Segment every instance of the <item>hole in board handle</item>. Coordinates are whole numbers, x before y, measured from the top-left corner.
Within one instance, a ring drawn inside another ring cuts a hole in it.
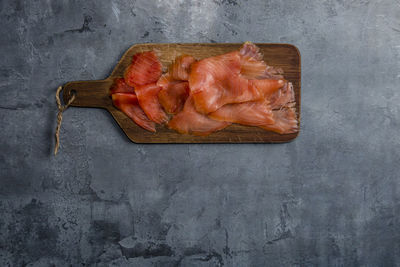
[[[76,97],[77,95],[77,91],[73,89],[69,89],[71,90],[67,90],[66,95],[67,93],[67,97],[68,98],[64,99],[65,104],[66,103],[74,96]]]

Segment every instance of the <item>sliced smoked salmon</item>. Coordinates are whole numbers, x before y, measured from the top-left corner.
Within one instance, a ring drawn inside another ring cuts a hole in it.
[[[111,88],[110,89],[110,95],[116,93],[134,93],[134,88],[126,84],[124,78],[116,78]]]
[[[239,52],[232,52],[223,55],[207,58],[192,64],[191,71],[189,77],[189,84],[197,112],[205,114],[216,111],[219,108],[226,104],[238,103],[257,100],[262,98],[262,94],[258,91],[256,87],[240,74],[240,69],[241,65]]]
[[[264,97],[271,95],[279,89],[283,87],[285,83],[285,81],[281,79],[262,79],[258,80],[256,79],[254,80],[250,80],[251,84],[252,82]]]
[[[182,110],[184,104],[189,95],[190,91],[188,82],[183,80],[188,78],[188,73],[190,65],[196,60],[193,57],[185,55],[177,58],[175,60],[171,65],[168,72],[160,77],[160,78],[157,82],[158,86],[163,87],[158,94],[158,96],[160,103],[166,112],[170,114],[175,114]]]
[[[174,61],[170,66],[168,71],[174,80],[182,80],[187,81],[189,78],[190,67],[196,60],[195,58],[189,55],[182,55],[178,57],[174,60]]]
[[[207,116],[196,111],[194,104],[193,98],[194,97],[190,96],[185,103],[183,110],[172,118],[168,123],[168,128],[175,130],[180,133],[185,134],[191,134],[195,135],[204,136],[216,131],[220,130],[226,127],[231,124],[230,122],[218,121],[212,119]]]
[[[259,127],[282,134],[292,133],[298,131],[298,124],[293,86],[290,82],[284,79],[282,70],[268,65],[258,47],[252,43],[246,42],[241,48],[235,51],[197,61],[194,57],[187,55],[178,56],[170,65],[167,72],[162,75],[162,66],[155,52],[151,51],[139,53],[133,56],[132,62],[125,72],[123,78],[116,79],[110,90],[114,105],[125,113],[143,128],[155,132],[155,123],[167,123],[170,114],[175,114],[166,126],[180,133],[198,135],[207,135],[224,128],[233,123]]]
[[[245,43],[240,50],[241,69],[240,73],[246,77],[246,78],[251,79],[255,79],[264,78],[264,74],[267,67],[266,63],[263,61],[263,57],[259,50],[256,46],[251,43]]]
[[[267,100],[260,100],[262,101],[247,102],[235,104],[231,104],[225,105],[216,111],[209,114],[210,118],[221,121],[226,121],[239,124],[251,126],[261,126],[275,123],[274,122],[273,115],[271,108]]]
[[[152,132],[156,132],[155,123],[148,119],[146,115],[139,105],[138,100],[136,95],[131,93],[114,93],[112,95],[113,105],[117,108],[123,112],[136,123],[136,124],[145,129]]]
[[[158,94],[162,87],[156,85],[156,83],[150,83],[152,84],[141,85],[135,87],[135,92],[137,96],[140,105],[143,110],[149,119],[159,124],[166,122],[168,118],[162,108],[158,99]]]
[[[130,86],[134,87],[138,85],[143,85],[156,82],[160,77],[162,73],[162,65],[154,51],[150,51],[146,52],[138,53],[133,56],[132,62],[126,70],[124,76],[126,83]]]
[[[272,94],[266,97],[269,101],[272,109],[280,109],[280,108],[289,106],[289,104],[294,102],[295,101],[295,97],[292,83],[288,82],[286,82],[284,86],[280,89],[276,91]]]
[[[179,81],[174,80],[170,74],[168,73],[164,73],[159,79],[156,84],[161,87],[164,88],[168,88],[168,85],[169,87],[171,83],[178,83]]]
[[[263,59],[263,55],[260,52],[258,47],[254,44],[250,42],[246,42],[240,50],[241,70],[242,75],[249,79],[283,79],[283,70],[279,68],[275,68],[266,64]]]
[[[188,82],[182,81],[173,81],[168,84],[168,86],[161,89],[158,94],[158,98],[160,103],[166,112],[170,114],[175,114],[180,111],[181,111],[185,103],[185,102],[189,95],[190,91]]]

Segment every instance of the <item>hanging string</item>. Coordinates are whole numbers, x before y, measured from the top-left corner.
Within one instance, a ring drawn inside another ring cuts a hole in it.
[[[57,121],[57,126],[55,135],[56,141],[54,152],[54,155],[56,155],[58,151],[59,147],[59,138],[61,125],[62,119],[62,114],[70,105],[74,100],[75,98],[75,94],[73,94],[64,106],[61,103],[60,96],[59,96],[62,89],[62,86],[59,86],[56,93],[56,99],[58,108]]]

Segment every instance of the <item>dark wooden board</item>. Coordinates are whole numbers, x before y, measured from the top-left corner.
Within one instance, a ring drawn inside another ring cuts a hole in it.
[[[240,48],[242,44],[224,43],[219,44],[203,43],[184,44],[174,43],[170,44],[140,44],[134,45],[127,50],[109,77],[103,80],[91,81],[80,81],[70,82],[65,85],[63,91],[63,95],[64,101],[67,101],[71,95],[71,91],[75,92],[76,98],[70,106],[102,108],[108,110],[131,141],[138,143],[277,143],[290,141],[297,137],[298,133],[287,134],[283,135],[268,131],[255,127],[251,127],[234,124],[220,131],[216,132],[204,137],[180,134],[162,125],[157,125],[157,133],[152,133],[142,129],[138,126],[123,113],[114,107],[108,93],[114,79],[118,77],[122,77],[125,69],[131,62],[132,57],[135,53],[152,50],[158,50],[160,53],[160,59],[165,70],[177,55],[188,54],[192,55],[198,59],[217,55],[236,50]],[[295,46],[287,44],[267,44],[256,44],[264,55],[264,59],[268,65],[283,68],[285,78],[293,83],[295,95],[297,114],[300,122],[300,103],[301,71],[300,52]]]

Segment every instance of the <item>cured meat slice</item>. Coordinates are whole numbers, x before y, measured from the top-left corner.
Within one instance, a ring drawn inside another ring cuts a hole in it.
[[[263,100],[261,101],[240,103],[238,104],[229,104],[222,107],[216,111],[209,114],[210,118],[221,121],[226,121],[239,124],[251,126],[260,126],[274,123],[273,114],[267,100]]]
[[[136,124],[145,129],[152,132],[156,132],[155,123],[148,119],[146,115],[139,105],[138,100],[136,95],[131,93],[114,93],[112,95],[113,105],[117,108],[123,112],[136,123]]]
[[[267,67],[266,63],[263,61],[263,57],[258,48],[254,44],[250,43],[245,43],[240,50],[241,69],[240,73],[249,79],[253,79],[264,78],[264,74]]]
[[[175,114],[180,111],[181,111],[185,103],[185,102],[189,95],[190,91],[188,82],[180,81],[178,82],[174,81],[169,83],[167,87],[162,88],[158,94],[158,98],[160,103],[166,112],[171,114]]]
[[[202,113],[205,114],[215,111],[224,105],[234,103],[240,103],[250,101],[258,100],[262,98],[262,94],[258,90],[250,81],[239,76],[233,76],[233,77],[220,81],[216,81],[216,82],[205,87],[206,89],[194,94],[195,105],[197,110]]]
[[[169,87],[171,83],[178,83],[179,81],[174,80],[170,74],[168,73],[166,73],[161,76],[157,82],[157,86],[159,86],[163,88],[168,88],[168,85]]]
[[[172,64],[170,65],[168,73],[161,76],[157,83],[157,85],[162,87],[158,95],[159,100],[164,109],[167,113],[174,114],[182,110],[184,104],[189,95],[190,91],[188,82],[184,81],[188,79],[190,66],[192,63],[196,61],[194,57],[186,55],[183,55],[176,58]]]
[[[200,136],[204,136],[216,131],[220,130],[226,127],[232,123],[228,122],[223,122],[214,120],[205,115],[200,113],[195,110],[193,98],[194,97],[190,96],[185,103],[183,110],[172,118],[168,123],[168,127],[175,130],[180,133],[185,134],[191,134]]]
[[[160,77],[162,73],[162,65],[154,51],[148,51],[146,52],[138,53],[133,56],[132,62],[126,70],[124,76],[126,83],[130,86],[135,87],[139,85],[143,85],[151,83],[155,83]]]
[[[178,80],[182,80],[187,81],[189,78],[190,67],[196,60],[195,58],[189,55],[182,55],[178,57],[177,57],[171,65],[169,69],[169,73],[172,77],[173,79]]]
[[[184,104],[190,93],[189,85],[187,81],[189,76],[190,67],[192,63],[196,61],[194,57],[187,55],[181,55],[175,59],[173,63],[170,65],[168,73],[161,76],[157,83],[157,85],[162,87],[158,95],[159,100],[164,109],[167,113],[174,114],[182,110]]]
[[[298,122],[297,120],[295,108],[291,107],[287,107],[289,108],[284,108],[277,110],[273,110],[273,115],[275,122],[272,124],[260,126],[262,128],[269,131],[273,131],[278,133],[281,134],[286,134],[298,132]]]
[[[189,84],[195,105],[197,111],[201,113],[206,114],[213,112],[225,104],[238,103],[257,100],[263,97],[262,95],[252,83],[248,80],[240,75],[240,69],[241,65],[239,52],[232,52],[223,55],[207,58],[197,62],[192,65],[189,77]]]
[[[158,94],[162,87],[156,85],[156,83],[150,83],[152,84],[141,85],[135,87],[135,92],[137,96],[140,105],[143,110],[149,119],[159,124],[166,122],[168,118],[162,108],[158,99]]]
[[[256,126],[264,129],[282,134],[286,134],[293,133],[298,131],[298,124],[294,107],[286,107],[276,110],[272,110],[268,102],[259,101],[257,102],[248,102],[236,104],[225,105],[218,110],[210,114],[209,117],[217,120],[230,122],[250,126]]]
[[[285,82],[284,80],[280,79],[279,80],[275,79],[263,79],[259,80],[250,80],[251,84],[252,82],[264,97],[272,94],[284,86]]]
[[[126,84],[124,78],[116,78],[111,88],[110,89],[110,95],[116,93],[134,93],[134,88]]]

